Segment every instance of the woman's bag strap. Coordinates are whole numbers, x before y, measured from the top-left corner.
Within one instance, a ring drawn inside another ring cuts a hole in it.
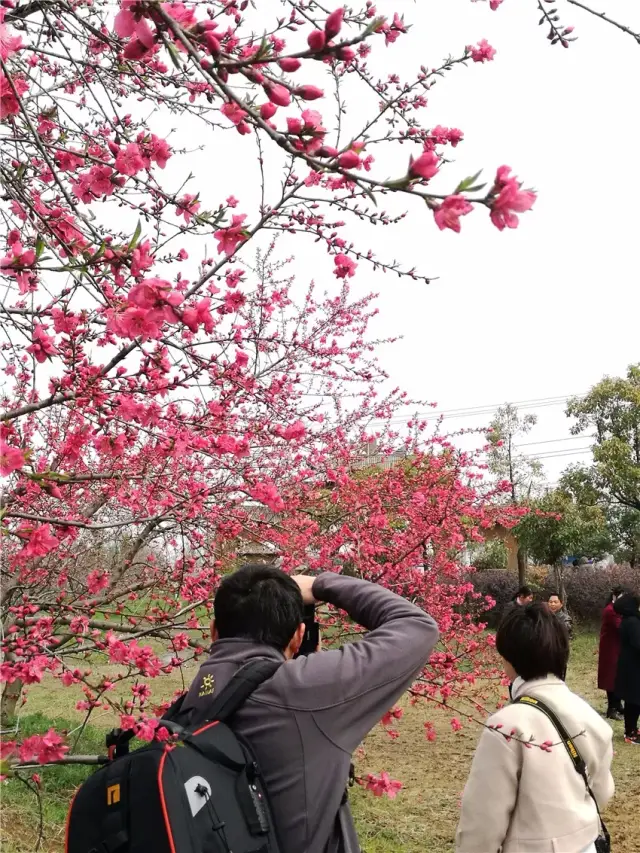
[[[605,834],[609,835],[602,819],[597,801],[589,783],[586,764],[575,743],[574,738],[569,735],[566,729],[555,713],[541,700],[530,696],[522,695],[513,700],[512,704],[521,704],[536,708],[548,718],[557,731],[572,762],[575,770],[584,780],[587,790],[595,805],[601,825]]]

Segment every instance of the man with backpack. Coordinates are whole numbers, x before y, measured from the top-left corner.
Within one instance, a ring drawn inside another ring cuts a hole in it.
[[[292,577],[273,567],[248,564],[222,580],[215,599],[211,654],[192,683],[182,707],[183,714],[192,710],[201,715],[241,666],[254,659],[264,659],[281,664],[267,681],[258,686],[234,715],[232,730],[247,739],[263,776],[282,853],[336,853],[359,850],[345,798],[352,752],[410,685],[426,663],[439,637],[435,620],[413,604],[376,584],[332,573]],[[346,612],[352,619],[370,631],[362,639],[339,648],[296,658],[304,633],[303,606],[326,601]]]
[[[376,584],[328,572],[315,578],[289,575],[266,565],[247,565],[222,580],[215,598],[211,654],[188,689],[158,722],[155,739],[148,746],[128,751],[135,730],[116,729],[107,736],[108,756],[95,758],[103,766],[78,789],[69,810],[65,853],[358,853],[360,849],[346,797],[353,750],[417,677],[438,640],[438,628],[433,619],[413,604]],[[341,609],[370,632],[360,640],[315,654],[319,640],[312,607],[322,601]]]

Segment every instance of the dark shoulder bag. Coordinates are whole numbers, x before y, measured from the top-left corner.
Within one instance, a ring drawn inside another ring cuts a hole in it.
[[[600,825],[600,832],[595,841],[595,846],[597,853],[611,853],[611,840],[610,835],[600,813],[599,807],[588,780],[586,765],[580,753],[575,744],[574,739],[570,737],[562,723],[553,711],[539,699],[528,696],[521,696],[514,700],[512,704],[525,704],[537,708],[547,717],[556,729],[562,741],[576,771],[583,779],[587,790],[596,807]]]

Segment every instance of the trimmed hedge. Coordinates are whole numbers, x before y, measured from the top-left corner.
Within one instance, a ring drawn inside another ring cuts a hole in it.
[[[567,607],[573,618],[578,622],[590,625],[597,625],[611,589],[617,585],[623,585],[636,592],[640,592],[640,568],[633,569],[626,565],[615,565],[602,569],[588,567],[566,568],[564,575],[564,582],[567,595]],[[472,574],[469,579],[473,584],[477,592],[489,596],[496,601],[495,607],[483,614],[481,618],[492,628],[497,627],[507,604],[511,601],[519,586],[517,576],[503,570],[492,570]],[[536,598],[546,599],[551,594],[557,591],[553,572],[551,568],[541,582],[529,579],[528,584],[536,592]]]

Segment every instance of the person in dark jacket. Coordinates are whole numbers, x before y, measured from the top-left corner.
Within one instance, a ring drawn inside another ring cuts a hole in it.
[[[517,591],[504,607],[501,619],[504,619],[514,608],[525,606],[533,602],[534,596],[532,589],[528,586],[525,585],[520,587]]]
[[[603,610],[600,634],[598,668],[598,688],[606,692],[607,696],[607,718],[615,720],[622,720],[622,703],[615,693],[615,684],[620,647],[620,640],[619,631],[622,618],[614,609],[614,602],[626,591],[622,586],[616,586],[611,591],[608,602]]]
[[[548,607],[560,622],[562,622],[566,629],[571,640],[573,637],[573,625],[571,617],[564,605],[562,596],[558,593],[553,593],[548,600]]]
[[[525,606],[533,602],[534,596],[532,589],[529,586],[525,585],[519,588],[513,599],[513,603],[518,606]]]
[[[625,742],[640,746],[640,736],[638,732],[638,721],[640,717],[640,596],[628,593],[618,598],[614,604],[614,609],[622,618],[620,629],[620,650],[615,687],[615,694],[625,701],[624,713],[625,727]]]
[[[183,710],[203,710],[243,664],[255,657],[283,662],[271,678],[259,686],[234,716],[233,728],[250,743],[260,767],[270,799],[282,853],[359,853],[360,849],[347,805],[342,802],[349,775],[351,754],[421,672],[439,638],[436,622],[416,605],[373,583],[329,572],[316,577],[290,576],[270,566],[249,565],[223,579],[215,597],[210,658],[202,665],[185,698]],[[370,632],[361,639],[336,648],[295,658],[305,633],[304,606],[324,601],[345,612]]]

